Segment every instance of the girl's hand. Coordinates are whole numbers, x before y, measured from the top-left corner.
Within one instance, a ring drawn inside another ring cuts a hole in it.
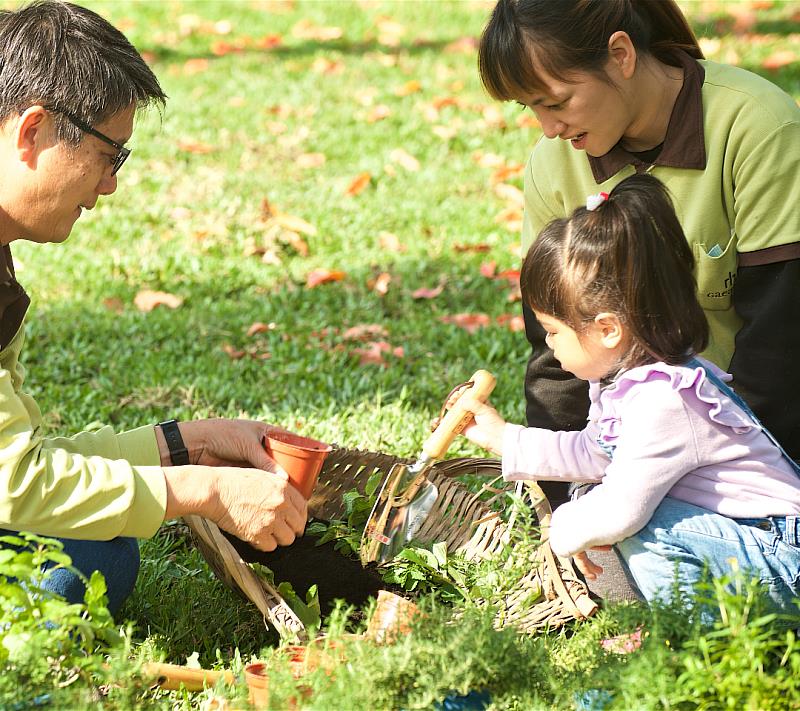
[[[596,580],[598,575],[603,574],[603,567],[593,562],[588,556],[586,550],[573,555],[573,561],[576,567],[584,576],[587,580]],[[606,552],[611,550],[613,546],[607,545],[593,547],[591,550]]]
[[[491,405],[479,401],[467,395],[464,395],[456,401],[460,407],[473,415],[461,433],[477,445],[498,455],[502,456],[503,433],[506,422]]]

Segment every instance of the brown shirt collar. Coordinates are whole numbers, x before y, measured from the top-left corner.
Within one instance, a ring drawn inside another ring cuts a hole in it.
[[[684,72],[683,84],[672,111],[662,149],[657,158],[651,163],[645,163],[633,153],[626,150],[618,143],[605,155],[598,157],[587,156],[590,164],[595,181],[599,184],[606,181],[627,165],[633,165],[639,173],[652,165],[703,170],[706,166],[706,159],[703,118],[702,89],[705,73],[704,68],[694,59],[684,52],[678,51],[673,55]]]
[[[16,281],[10,247],[4,244],[0,249],[0,350],[5,349],[19,330],[30,302],[28,295],[20,284]]]

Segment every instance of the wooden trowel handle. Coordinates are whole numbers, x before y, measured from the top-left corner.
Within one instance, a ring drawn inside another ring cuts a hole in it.
[[[199,691],[207,687],[214,686],[220,678],[224,678],[226,683],[235,683],[236,679],[231,671],[222,671],[192,668],[172,664],[151,662],[143,665],[142,674],[147,679],[151,679],[162,688],[168,690],[177,690],[182,686],[189,691]]]
[[[455,437],[461,432],[473,415],[459,406],[460,398],[468,394],[481,402],[485,402],[492,392],[497,381],[492,374],[485,370],[479,370],[469,380],[473,383],[469,388],[464,390],[448,412],[444,416],[436,429],[425,442],[422,448],[422,453],[433,459],[439,459],[443,458]]]

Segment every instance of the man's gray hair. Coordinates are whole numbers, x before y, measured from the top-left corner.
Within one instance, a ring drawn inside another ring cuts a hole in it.
[[[73,115],[92,125],[99,124],[134,103],[139,109],[152,104],[164,105],[166,97],[155,76],[137,51],[120,31],[93,11],[73,4],[56,0],[42,0],[13,11],[0,11],[0,125],[32,105],[41,104]],[[56,114],[59,138],[73,145],[80,143],[82,136],[80,130]]]

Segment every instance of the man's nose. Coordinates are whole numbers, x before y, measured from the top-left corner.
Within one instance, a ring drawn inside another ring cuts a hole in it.
[[[101,180],[97,187],[98,194],[103,195],[111,195],[117,190],[117,179],[116,175],[106,174]]]

